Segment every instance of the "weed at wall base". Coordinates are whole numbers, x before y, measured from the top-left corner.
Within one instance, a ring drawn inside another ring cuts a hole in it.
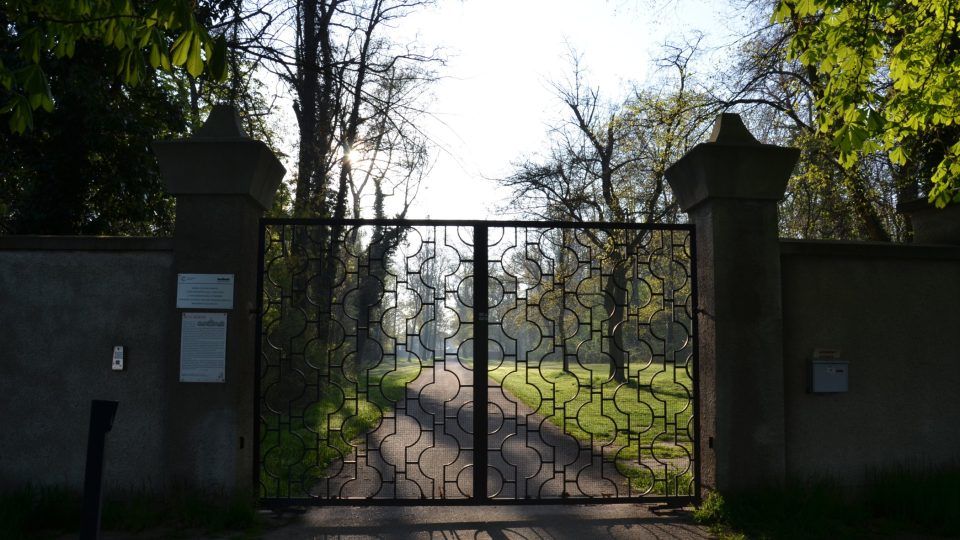
[[[81,516],[81,498],[77,492],[60,486],[45,486],[39,487],[28,485],[18,489],[0,494],[0,538],[14,540],[33,538],[43,538],[38,533],[43,530],[54,535],[78,530]]]
[[[229,531],[256,532],[262,528],[252,496],[182,488],[177,488],[164,497],[141,489],[128,489],[115,492],[105,497],[102,510],[101,529],[107,531],[138,532],[151,529],[165,529],[174,530],[199,529],[211,534]],[[81,518],[81,494],[77,491],[59,486],[27,487],[0,494],[0,537],[6,540],[54,538],[78,531]]]
[[[955,537],[960,534],[960,462],[944,467],[937,467],[926,465],[905,465],[870,471],[861,496],[874,516],[883,518],[894,526],[907,524],[926,534]]]
[[[960,482],[960,463],[940,467],[918,466],[898,466],[869,471],[861,488],[852,490],[833,480],[825,479],[788,481],[783,486],[763,488],[735,494],[709,493],[694,513],[694,518],[701,524],[709,525],[720,538],[730,540],[746,538],[767,539],[867,538],[902,533],[955,537],[960,536],[960,492],[956,489]]]

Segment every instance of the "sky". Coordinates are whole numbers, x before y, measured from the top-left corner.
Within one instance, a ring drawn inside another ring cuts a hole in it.
[[[703,44],[711,48],[728,41],[737,21],[726,0],[437,0],[437,5],[409,15],[394,31],[397,39],[415,41],[425,47],[439,46],[448,63],[438,70],[442,78],[432,87],[429,102],[430,116],[424,120],[423,129],[437,146],[434,163],[407,218],[490,219],[514,217],[500,211],[510,194],[496,187],[495,179],[509,175],[512,163],[547,148],[547,126],[562,119],[563,112],[550,83],[570,76],[569,49],[579,52],[589,82],[610,99],[625,95],[631,81],[646,84],[658,77],[655,64],[665,42],[681,42],[698,30],[706,34]]]

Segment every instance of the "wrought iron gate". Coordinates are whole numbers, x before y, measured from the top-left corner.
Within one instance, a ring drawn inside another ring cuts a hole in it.
[[[694,232],[691,226],[589,223],[360,220],[264,220],[261,225],[261,264],[258,324],[256,472],[260,497],[263,503],[360,503],[595,502],[698,499],[698,471]]]

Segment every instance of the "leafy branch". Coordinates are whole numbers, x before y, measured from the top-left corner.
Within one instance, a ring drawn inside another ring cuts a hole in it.
[[[9,130],[19,135],[33,128],[33,113],[38,109],[53,111],[57,99],[50,91],[49,78],[42,66],[49,58],[73,58],[79,41],[98,41],[117,51],[116,74],[125,85],[136,86],[154,69],[169,72],[180,66],[195,78],[206,70],[211,78],[222,81],[227,73],[226,54],[227,45],[224,36],[213,37],[197,20],[191,0],[165,0],[141,6],[130,0],[86,0],[35,2],[24,0],[6,0],[0,18],[13,37],[16,47],[13,62],[0,62],[0,115],[8,115]]]

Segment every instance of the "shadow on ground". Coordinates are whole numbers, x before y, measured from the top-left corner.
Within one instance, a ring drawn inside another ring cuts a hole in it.
[[[329,507],[312,509],[301,515],[287,519],[285,524],[263,535],[269,540],[318,539],[328,540],[405,539],[489,539],[493,540],[602,539],[668,539],[689,540],[714,538],[706,528],[694,524],[688,513],[680,510],[662,509],[640,504],[616,504],[610,505],[474,506],[418,507]]]

